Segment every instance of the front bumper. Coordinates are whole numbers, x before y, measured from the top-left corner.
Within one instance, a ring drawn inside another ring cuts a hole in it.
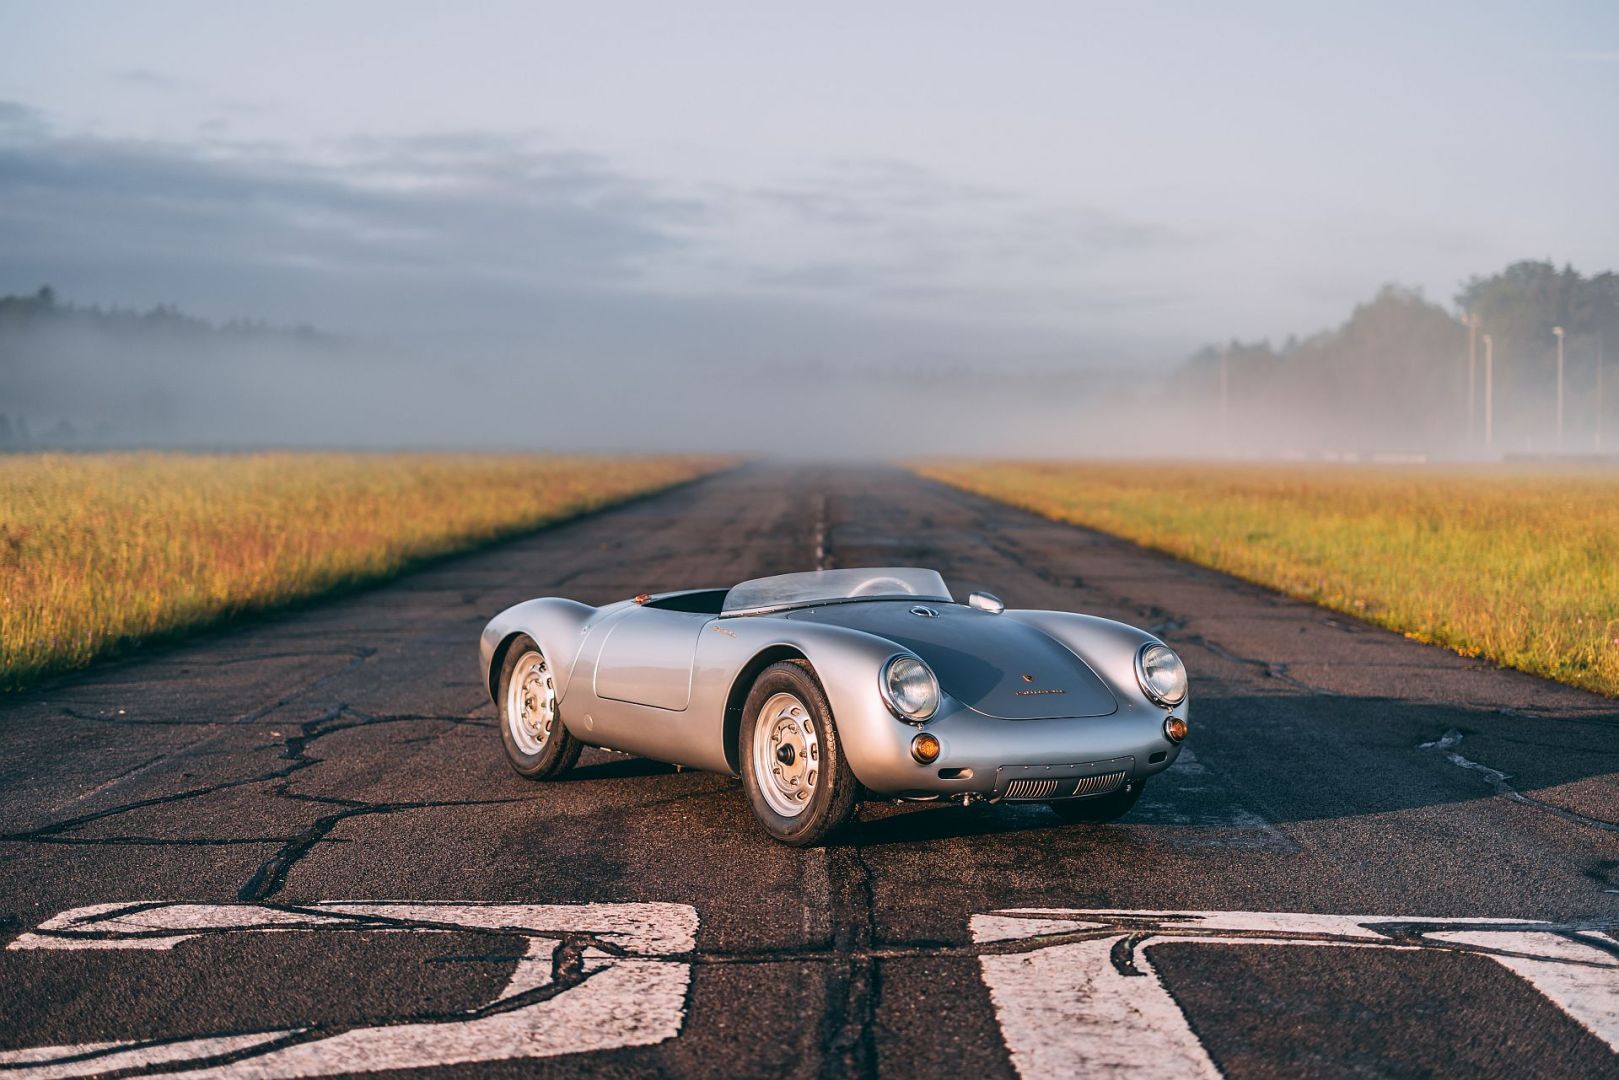
[[[885,710],[862,710],[851,725],[845,713],[838,713],[839,730],[851,767],[864,786],[881,797],[930,798],[969,795],[991,799],[1051,799],[1105,794],[1127,783],[1138,783],[1174,764],[1181,747],[1163,735],[1166,716],[1188,717],[1187,701],[1168,711],[1143,701],[1123,703],[1116,713],[1102,717],[1001,721],[947,700],[938,714],[923,727],[901,723]],[[936,761],[921,765],[910,755],[911,740],[923,729],[938,738],[942,748]]]

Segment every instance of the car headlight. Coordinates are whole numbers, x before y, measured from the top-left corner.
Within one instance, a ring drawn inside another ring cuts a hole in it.
[[[1138,679],[1144,693],[1154,702],[1163,706],[1173,707],[1185,699],[1188,682],[1186,671],[1182,662],[1175,652],[1163,644],[1149,644],[1138,653],[1136,668]]]
[[[939,686],[935,676],[925,663],[913,656],[900,655],[892,658],[885,664],[880,677],[880,687],[884,701],[892,712],[901,720],[918,723],[925,722],[936,712],[939,702]]]

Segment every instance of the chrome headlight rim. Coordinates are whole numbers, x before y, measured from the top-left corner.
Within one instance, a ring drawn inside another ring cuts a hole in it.
[[[1137,651],[1135,659],[1135,668],[1138,684],[1150,701],[1161,707],[1172,709],[1186,701],[1189,682],[1184,663],[1175,651],[1162,642],[1148,642]],[[1181,669],[1182,685],[1178,694],[1172,695],[1163,695],[1151,683],[1146,672],[1146,661],[1148,654],[1155,650],[1162,650],[1170,655]]]
[[[879,690],[885,705],[896,718],[905,723],[919,726],[926,723],[936,715],[940,704],[941,692],[937,677],[929,665],[913,654],[899,653],[888,658],[882,666],[879,676]],[[897,700],[891,684],[891,677],[896,666],[902,664],[916,664],[928,678],[931,688],[931,699],[926,708],[909,713]]]

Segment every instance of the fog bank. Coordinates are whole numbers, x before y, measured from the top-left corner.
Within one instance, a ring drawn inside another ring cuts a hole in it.
[[[1524,261],[1463,283],[1450,309],[1406,288],[1386,286],[1335,327],[1280,343],[1235,341],[1204,347],[1175,366],[1085,366],[1059,352],[985,361],[994,340],[961,333],[953,341],[901,324],[874,321],[817,329],[812,311],[778,303],[715,332],[716,312],[699,299],[666,303],[656,316],[616,325],[609,305],[586,301],[538,314],[531,339],[425,333],[394,341],[240,322],[216,325],[165,307],[141,313],[64,304],[51,291],[0,299],[0,446],[417,447],[616,451],[705,450],[784,456],[1303,456],[1376,459],[1487,459],[1509,453],[1590,453],[1619,447],[1619,382],[1606,342],[1619,340],[1619,275]]]

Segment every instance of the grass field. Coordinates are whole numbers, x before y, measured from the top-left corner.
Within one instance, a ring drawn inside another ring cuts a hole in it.
[[[946,462],[919,468],[927,476],[1058,519],[1105,531],[1460,652],[1610,695],[1619,695],[1619,471],[1488,467],[1361,468],[1311,465],[1120,463],[1068,464]]]
[[[416,562],[507,536],[699,475],[723,464],[718,459],[422,454],[297,454],[204,455],[122,453],[93,455],[0,455],[0,689],[16,689],[52,672],[78,667],[132,643],[392,574]]]

